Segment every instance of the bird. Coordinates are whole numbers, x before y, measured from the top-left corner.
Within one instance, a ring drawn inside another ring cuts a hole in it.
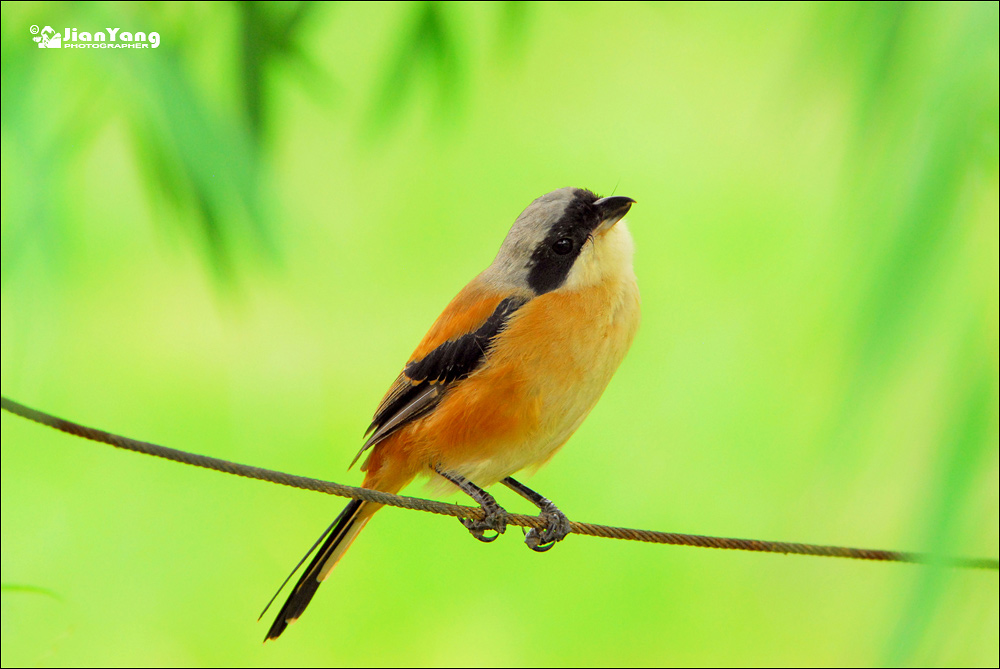
[[[531,529],[524,537],[529,549],[545,552],[570,533],[569,519],[551,501],[510,477],[522,469],[543,464],[573,435],[597,402],[632,344],[640,322],[640,297],[633,268],[633,239],[623,218],[636,200],[622,196],[599,197],[588,189],[566,187],[539,196],[515,220],[492,263],[461,290],[431,326],[380,403],[353,464],[365,454],[363,487],[395,494],[420,475],[462,490],[483,508],[483,519],[460,519],[474,537],[489,543],[504,533],[506,512],[484,488],[498,481],[535,505],[545,529]],[[381,505],[352,499],[291,573],[319,546],[271,626],[264,641],[277,639],[290,623],[300,618],[319,586]]]

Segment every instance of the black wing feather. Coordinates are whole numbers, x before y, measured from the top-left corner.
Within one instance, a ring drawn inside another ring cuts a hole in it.
[[[516,296],[503,299],[493,312],[476,331],[442,343],[422,358],[409,363],[398,381],[405,382],[399,385],[400,390],[388,398],[375,416],[367,432],[374,432],[359,452],[358,457],[366,450],[416,418],[424,414],[439,402],[446,387],[453,383],[469,376],[483,364],[494,341],[504,328],[512,315],[527,302],[528,298]],[[407,410],[413,412],[406,419],[386,430],[379,429],[392,421],[393,417]],[[437,386],[437,392],[427,394],[428,386]]]
[[[489,318],[474,332],[443,343],[422,358],[407,365],[404,372],[407,377],[417,383],[447,384],[468,376],[482,364],[493,341],[503,328],[511,315],[528,301],[524,297],[509,297],[500,302]]]

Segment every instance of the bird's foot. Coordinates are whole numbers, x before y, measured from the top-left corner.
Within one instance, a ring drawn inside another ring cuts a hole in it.
[[[482,519],[459,518],[460,522],[465,526],[476,539],[485,543],[493,542],[505,531],[507,523],[507,512],[490,497],[481,503],[484,514]],[[493,531],[493,535],[486,535],[486,531]]]
[[[538,518],[545,523],[545,528],[540,531],[533,527],[526,533],[525,542],[529,548],[537,552],[544,552],[552,548],[557,542],[563,540],[571,531],[570,520],[553,504],[546,499]]]

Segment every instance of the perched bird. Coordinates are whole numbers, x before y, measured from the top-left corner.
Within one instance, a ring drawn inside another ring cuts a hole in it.
[[[477,539],[490,542],[505,530],[505,512],[483,488],[499,481],[539,507],[546,529],[528,531],[525,543],[535,551],[545,551],[570,533],[569,520],[552,502],[509,477],[521,469],[546,462],[570,437],[593,408],[627,352],[640,322],[640,298],[632,267],[633,241],[622,218],[635,201],[622,195],[602,198],[585,189],[563,188],[537,198],[518,216],[492,264],[462,289],[433,324],[378,407],[357,459],[366,451],[364,487],[396,494],[418,475],[444,478],[472,497],[484,509],[484,520],[461,520]],[[380,505],[352,500],[316,543],[320,548],[301,576],[267,634],[266,640],[276,638],[303,612],[319,586]]]

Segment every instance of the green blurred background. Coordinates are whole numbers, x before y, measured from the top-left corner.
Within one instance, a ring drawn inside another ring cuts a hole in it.
[[[345,472],[377,403],[422,334],[454,293],[490,261],[513,219],[534,197],[567,184],[638,199],[630,215],[644,315],[639,337],[601,402],[567,447],[529,482],[577,520],[683,532],[995,557],[998,551],[998,11],[996,3],[862,4],[503,4],[2,4],[2,392],[29,405],[122,434],[246,463],[356,484],[358,471]],[[2,415],[2,652],[4,665],[568,665],[639,664],[997,665],[998,574],[670,547],[572,537],[544,556],[525,550],[516,527],[489,547],[475,541],[453,520],[394,509],[382,512],[324,585],[305,616],[275,644],[260,645],[267,626],[254,618],[290,568],[343,505],[340,500],[188,468],[84,442]],[[161,47],[142,51],[40,50],[31,39],[30,25],[158,31]],[[527,512],[526,503],[499,489],[500,503]]]

